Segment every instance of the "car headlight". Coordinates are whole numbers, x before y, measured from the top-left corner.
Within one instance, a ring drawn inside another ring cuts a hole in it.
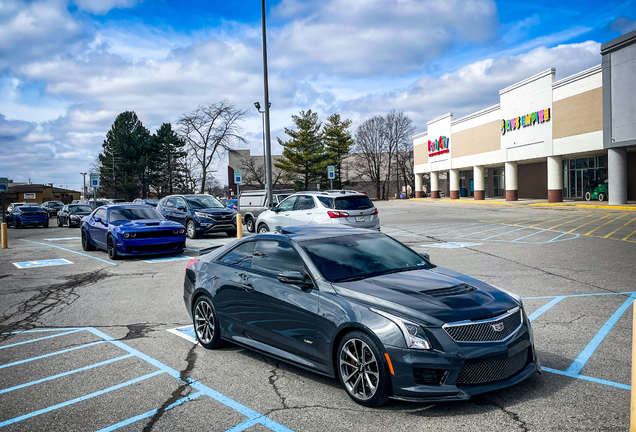
[[[211,218],[211,215],[207,214],[208,213],[199,212],[195,212],[195,215],[196,217],[208,219]]]
[[[399,317],[377,309],[371,308],[370,310],[380,315],[381,315],[395,323],[401,331],[404,337],[407,347],[412,349],[429,350],[433,348],[425,332],[421,326]]]
[[[129,238],[130,237],[129,233],[124,233],[124,238]]]
[[[72,215],[70,218],[72,219],[70,220],[80,220],[80,217],[76,215]]]
[[[184,234],[185,233],[185,229],[180,229],[179,232],[180,234]]]

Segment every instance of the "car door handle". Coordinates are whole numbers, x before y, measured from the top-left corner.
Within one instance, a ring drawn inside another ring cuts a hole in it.
[[[309,211],[305,213],[309,215],[313,213],[314,212]]]
[[[254,287],[249,283],[244,283],[240,284],[241,287],[242,288],[249,292],[254,290]]]

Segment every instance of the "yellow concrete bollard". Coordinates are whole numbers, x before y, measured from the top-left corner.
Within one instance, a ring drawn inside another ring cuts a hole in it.
[[[237,238],[242,238],[242,220],[241,215],[239,212],[236,216],[237,235]]]
[[[1,248],[4,249],[8,248],[8,244],[7,227],[7,223],[3,223],[2,222],[0,231],[1,243]]]
[[[636,368],[634,367],[634,363],[636,360],[636,300],[633,304],[633,310],[632,308],[633,317],[632,340],[632,360],[631,383],[631,398],[630,421],[630,432],[636,432]]]

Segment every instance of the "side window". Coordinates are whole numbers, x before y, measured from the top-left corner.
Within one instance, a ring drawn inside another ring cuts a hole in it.
[[[238,266],[244,268],[249,268],[252,261],[252,256],[255,246],[255,242],[250,242],[244,243],[233,249],[222,257],[219,261],[220,263],[233,266]]]
[[[187,206],[184,199],[182,198],[175,198],[174,200],[174,204],[176,208],[183,208],[187,209]]]
[[[100,209],[95,213],[94,218],[101,218],[103,222],[106,222],[106,210],[104,209]]]
[[[251,268],[252,270],[262,272],[275,277],[280,273],[286,271],[298,271],[302,272],[304,268],[304,263],[302,259],[292,246],[284,242],[270,241],[257,241]]]
[[[175,199],[173,198],[169,198],[171,199],[166,200],[164,207],[167,208],[174,208],[175,206]]]
[[[291,196],[283,201],[278,207],[281,211],[290,211],[294,208],[294,204],[295,204],[298,197],[296,196]]]
[[[313,209],[315,206],[314,200],[313,200],[312,196],[304,195],[300,196],[299,196],[297,200],[295,205],[294,210],[304,210]]]
[[[333,199],[328,197],[320,196],[317,197],[320,203],[326,208],[334,208]]]

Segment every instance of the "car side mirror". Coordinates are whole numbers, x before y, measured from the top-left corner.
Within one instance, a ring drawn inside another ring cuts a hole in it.
[[[271,210],[275,212],[279,212],[280,210],[277,205],[273,204],[271,207]]]
[[[306,287],[307,286],[314,285],[307,281],[306,275],[298,271],[285,271],[287,272],[282,272],[278,274],[277,278],[281,283],[298,285]]]
[[[177,207],[177,210],[181,211],[185,211],[188,210],[184,207]]]
[[[430,255],[428,253],[422,252],[418,254],[430,263],[431,262],[430,257]]]
[[[95,220],[93,221],[97,222],[101,222],[102,220],[102,219],[98,217],[93,219]]]

